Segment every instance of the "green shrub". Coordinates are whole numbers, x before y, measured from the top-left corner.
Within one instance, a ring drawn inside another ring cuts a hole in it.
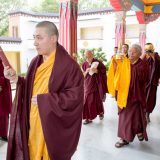
[[[94,48],[89,50],[92,50],[95,58],[104,63],[104,65],[106,65],[107,67],[108,62],[107,61],[105,52],[102,51],[102,48]],[[81,67],[82,64],[85,60],[85,55],[84,54],[86,50],[84,49],[82,49],[78,52],[77,57],[77,61]]]

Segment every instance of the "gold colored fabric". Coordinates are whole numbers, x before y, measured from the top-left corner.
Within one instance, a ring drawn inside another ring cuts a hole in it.
[[[117,92],[117,104],[121,109],[126,107],[128,95],[130,82],[131,76],[131,71],[130,62],[128,58],[126,57],[124,57],[122,61],[122,59],[116,59],[116,56],[113,56],[108,72],[107,83],[109,94],[110,94],[115,97],[116,90]]]
[[[38,106],[36,105],[31,104],[30,117],[30,125],[29,136],[29,140],[28,144],[29,146],[29,150],[30,160],[41,160],[42,156],[43,158],[43,160],[49,160],[49,157],[45,141],[42,128],[41,121],[39,114]],[[54,51],[49,57],[49,58],[40,65],[37,70],[35,76],[32,94],[32,96],[40,94],[48,93],[48,89],[49,79],[51,74],[55,59],[55,52],[57,51]]]

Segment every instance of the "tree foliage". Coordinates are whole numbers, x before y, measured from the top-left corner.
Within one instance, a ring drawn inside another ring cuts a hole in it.
[[[79,10],[84,10],[95,9],[104,8],[111,7],[109,0],[79,0],[78,5]]]
[[[25,6],[26,8],[25,4],[25,0],[0,0],[0,36],[6,36],[8,33],[8,23],[9,25],[8,18],[8,14],[12,11],[23,9]]]
[[[19,10],[23,10],[25,9],[34,11],[39,12],[57,13],[59,12],[60,2],[59,0],[42,0],[42,2],[41,4],[36,6],[29,9],[29,8],[27,5],[27,1],[25,0],[0,0],[0,36],[7,36],[8,32],[8,24],[9,26],[8,18],[8,14],[12,11]],[[78,5],[79,10],[95,9],[98,8],[105,8],[110,6],[109,1],[110,0],[79,0]]]
[[[38,12],[54,13],[58,13],[59,12],[60,2],[59,0],[43,0],[41,4],[38,6],[32,8],[33,11]]]
[[[81,10],[95,9],[100,8],[106,8],[111,6],[109,0],[79,0],[78,3],[78,9]],[[59,11],[60,1],[58,0],[43,0],[41,4],[39,6],[35,7],[32,8],[33,11],[40,12],[56,13],[60,12]]]
[[[91,49],[93,53],[95,58],[99,60],[105,64],[107,64],[107,61],[105,52],[102,51],[102,48],[93,48]],[[85,49],[82,49],[78,52],[77,56],[77,60],[80,66],[81,64],[82,66],[82,64],[85,60],[85,55],[84,54],[86,50]]]

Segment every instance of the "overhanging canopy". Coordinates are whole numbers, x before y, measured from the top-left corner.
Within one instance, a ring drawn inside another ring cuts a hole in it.
[[[140,24],[144,24],[144,23],[146,24],[157,19],[160,15],[160,0],[110,0],[110,2],[113,7],[116,11],[124,11],[135,10],[136,12],[137,18]]]

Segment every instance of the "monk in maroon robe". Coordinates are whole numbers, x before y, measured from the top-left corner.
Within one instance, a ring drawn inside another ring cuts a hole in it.
[[[119,116],[118,133],[118,137],[120,137],[120,140],[114,145],[118,148],[128,144],[133,141],[136,135],[140,141],[147,140],[148,140],[146,130],[146,126],[147,124],[145,116],[146,104],[146,99],[145,90],[146,84],[149,78],[148,75],[149,75],[148,70],[148,65],[139,58],[141,54],[142,50],[140,46],[136,44],[131,47],[131,48],[129,52],[129,56],[131,63],[131,78],[130,85],[127,102],[126,108],[120,109],[119,107],[119,113],[118,111]]]
[[[148,123],[150,122],[150,116],[149,118],[150,112],[151,114],[154,109],[156,104],[156,100],[157,88],[159,84],[160,74],[160,57],[157,52],[156,54],[154,51],[154,48],[152,43],[147,43],[145,46],[145,54],[146,54],[143,60],[147,62],[149,66],[149,75],[150,79],[146,87],[147,102],[146,115]]]
[[[11,111],[12,101],[11,90],[10,81],[4,77],[4,72],[3,74],[4,69],[1,58],[0,60],[0,140],[7,141],[8,130],[9,122],[9,115]]]
[[[36,31],[34,36],[35,40],[35,45],[39,55],[35,57],[32,61],[30,65],[25,79],[21,77],[18,77],[17,87],[15,99],[11,117],[11,127],[9,137],[7,156],[7,160],[29,160],[29,146],[28,144],[30,125],[29,126],[31,103],[37,103],[42,127],[45,141],[47,148],[50,160],[71,160],[72,156],[76,150],[79,139],[81,127],[82,120],[83,100],[84,96],[83,81],[83,75],[80,68],[76,62],[69,56],[67,52],[62,46],[57,43],[58,39],[58,31],[56,27],[52,22],[45,21],[39,23],[36,27]],[[52,71],[49,80],[48,89],[48,93],[44,94],[40,94],[33,98],[32,96],[32,92],[35,74],[39,66],[44,62],[44,58],[47,58],[47,53],[56,49],[55,59]],[[12,70],[12,75],[9,76],[10,70],[7,66],[5,69],[5,75],[16,82],[17,77]],[[44,158],[41,156],[40,160]]]
[[[97,117],[98,114],[101,120],[102,120],[104,116],[104,112],[103,101],[105,99],[105,95],[107,92],[107,86],[106,68],[103,63],[94,58],[93,55],[92,51],[87,50],[85,54],[86,58],[86,62],[83,63],[82,68],[84,75],[85,79],[84,80],[84,102],[83,119],[85,119],[84,124],[86,124],[91,123],[93,119]],[[96,61],[97,64],[98,65],[94,67],[93,65]]]

